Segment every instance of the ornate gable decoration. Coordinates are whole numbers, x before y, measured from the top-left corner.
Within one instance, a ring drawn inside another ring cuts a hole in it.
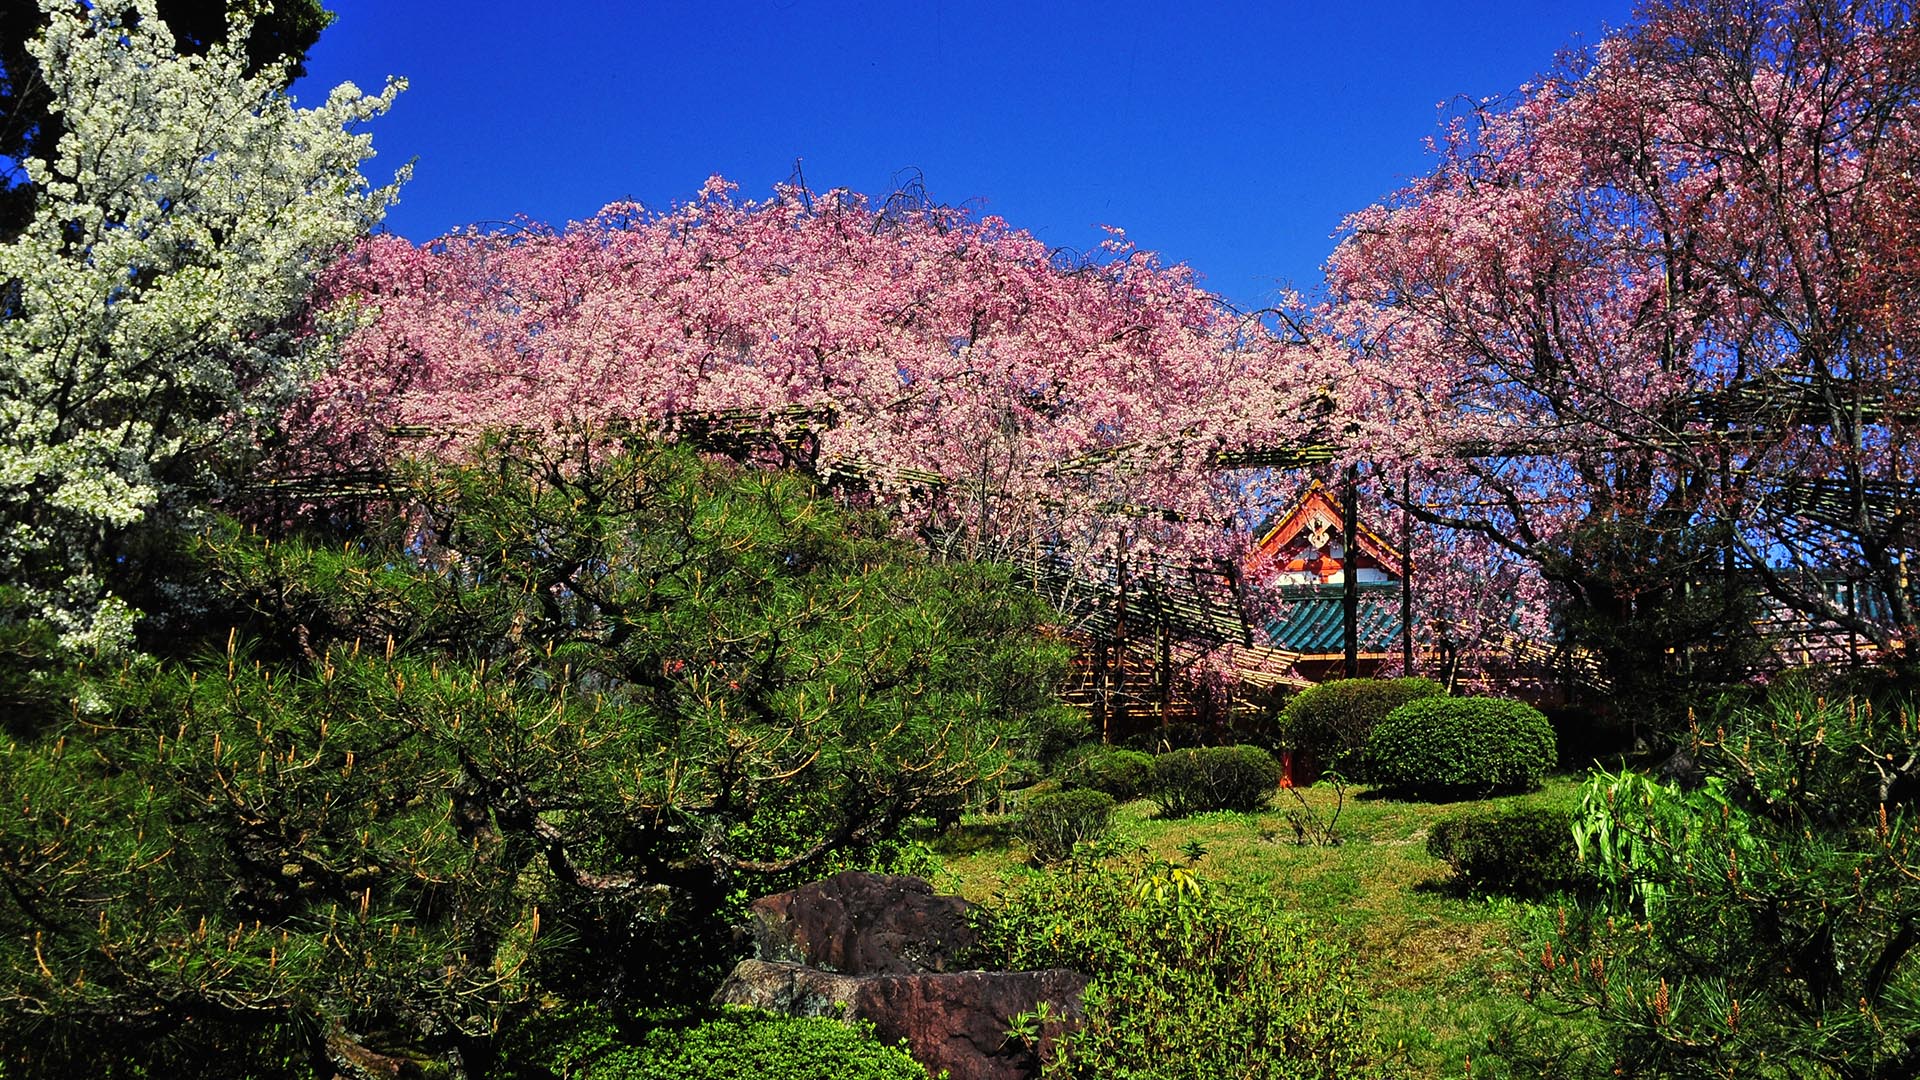
[[[1323,515],[1315,513],[1309,520],[1305,530],[1310,544],[1317,549],[1324,549],[1328,546],[1335,523]]]
[[[1402,575],[1402,553],[1360,522],[1356,528],[1356,553],[1350,561],[1344,549],[1344,524],[1338,503],[1322,483],[1314,481],[1266,531],[1245,560],[1246,578],[1254,586],[1264,588],[1331,585],[1343,582],[1345,566],[1351,561],[1359,584],[1398,583]]]

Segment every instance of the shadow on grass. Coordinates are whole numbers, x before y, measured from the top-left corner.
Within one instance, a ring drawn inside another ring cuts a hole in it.
[[[1449,873],[1442,876],[1429,878],[1414,883],[1407,887],[1413,892],[1459,900],[1481,899],[1499,894],[1482,889],[1475,889],[1472,884]]]
[[[1474,901],[1494,899],[1510,899],[1536,904],[1545,904],[1561,901],[1575,901],[1593,896],[1595,889],[1592,884],[1581,882],[1560,882],[1521,886],[1502,886],[1473,882],[1453,874],[1418,881],[1408,887],[1412,892],[1463,901]]]

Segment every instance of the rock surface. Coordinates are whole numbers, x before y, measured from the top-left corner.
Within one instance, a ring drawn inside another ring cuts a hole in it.
[[[714,998],[718,1003],[750,1006],[778,1014],[866,1020],[888,1044],[905,1040],[912,1055],[936,1076],[946,1069],[952,1080],[1022,1080],[1036,1076],[1062,1026],[1077,1022],[1087,977],[1067,970],[1016,972],[956,971],[978,939],[967,919],[972,906],[959,897],[936,894],[928,881],[914,877],[849,871],[786,893],[761,898],[749,906],[749,928],[758,958],[741,962]],[[1044,1003],[1060,1021],[1049,1025],[1037,1045],[1008,1038],[1013,1018]]]
[[[861,975],[929,973],[955,970],[959,958],[977,942],[967,918],[972,905],[959,897],[936,894],[929,883],[917,877],[848,871],[801,888],[757,900],[749,907],[749,926],[758,959],[804,965],[834,972]]]
[[[1007,1037],[1013,1016],[1036,1009],[1043,1001],[1067,1023],[1077,1018],[1079,1001],[1088,979],[1067,970],[853,975],[825,971],[794,963],[747,960],[739,964],[714,999],[719,1003],[750,1006],[781,1014],[867,1020],[884,1043],[905,1040],[913,1056],[935,1076],[946,1069],[953,1080],[1021,1080],[1036,1076],[1059,1026],[1053,1024],[1036,1047]]]

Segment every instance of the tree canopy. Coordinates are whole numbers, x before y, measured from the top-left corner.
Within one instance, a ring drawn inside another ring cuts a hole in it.
[[[1886,647],[1913,638],[1901,554],[1910,547],[1911,496],[1885,497],[1915,471],[1899,389],[1915,378],[1896,315],[1910,210],[1920,68],[1905,4],[1661,1],[1644,6],[1637,21],[1506,98],[1465,106],[1436,146],[1436,168],[1385,202],[1352,215],[1330,264],[1329,329],[1356,344],[1354,418],[1364,442],[1382,460],[1415,463],[1428,488],[1413,501],[1429,520],[1468,533],[1539,570],[1583,609],[1633,632],[1616,638],[1614,674],[1660,667],[1662,652],[1743,617],[1724,605],[1697,624],[1638,615],[1734,570],[1801,617],[1830,620]],[[1817,571],[1864,575],[1893,608],[1891,620],[1846,609]]]
[[[420,499],[347,548],[292,539],[270,542],[232,524],[208,535],[200,556],[222,606],[207,617],[204,644],[184,662],[126,661],[91,677],[87,712],[12,725],[0,739],[0,787],[14,801],[0,826],[0,1056],[21,1075],[176,1064],[220,1046],[254,1048],[216,1065],[243,1076],[266,1055],[348,1074],[399,1053],[457,1055],[538,993],[638,1002],[702,1000],[734,956],[726,922],[743,898],[777,890],[896,837],[909,817],[951,811],[1054,721],[1061,651],[1033,637],[1039,604],[984,567],[933,567],[892,537],[884,520],[840,511],[792,474],[742,470],[647,446],[582,458],[544,446],[489,444],[483,461],[415,476]]]
[[[63,131],[58,146],[23,163],[37,194],[31,217],[0,248],[0,472],[0,574],[14,593],[2,618],[45,620],[70,647],[124,643],[134,615],[115,579],[130,573],[128,534],[139,523],[169,520],[214,492],[231,451],[254,444],[328,348],[327,324],[306,306],[313,276],[378,222],[396,188],[369,185],[359,168],[373,154],[368,136],[352,129],[389,107],[401,84],[372,97],[342,86],[318,109],[297,109],[283,93],[283,71],[247,74],[253,63],[242,46],[215,41],[203,56],[182,56],[151,1],[113,0],[83,10],[45,0],[46,31],[27,46]]]
[[[0,7],[0,155],[14,164],[0,191],[0,236],[11,236],[31,220],[37,182],[26,175],[22,164],[30,158],[52,158],[66,124],[55,106],[52,85],[42,75],[29,45],[48,26],[49,12],[32,0],[17,0]],[[333,17],[317,0],[285,0],[269,5],[247,0],[234,4],[204,0],[156,0],[154,11],[173,34],[177,50],[184,55],[201,55],[227,40],[232,20],[241,19],[247,29],[244,47],[249,75],[274,67],[283,86],[304,74],[304,56]],[[62,8],[71,14],[79,5],[69,3]]]

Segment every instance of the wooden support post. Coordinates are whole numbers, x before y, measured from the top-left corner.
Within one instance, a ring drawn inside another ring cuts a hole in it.
[[[1849,654],[1849,666],[1858,668],[1860,662],[1859,637],[1857,628],[1851,620],[1857,618],[1858,610],[1855,580],[1849,579],[1845,582],[1847,610],[1850,620],[1848,628]]]
[[[1128,576],[1125,549],[1126,540],[1123,533],[1117,564],[1118,589],[1115,629],[1114,677],[1110,683],[1118,688],[1110,694],[1110,726],[1125,730],[1129,692],[1128,681]]]
[[[1563,639],[1564,666],[1563,686],[1564,702],[1570,705],[1577,703],[1579,690],[1578,674],[1576,665],[1575,644],[1570,626],[1565,632]]]
[[[1411,466],[1403,478],[1401,546],[1401,607],[1403,663],[1402,676],[1415,675],[1414,646],[1412,619],[1412,590],[1413,586],[1411,560]]]
[[[1109,647],[1107,639],[1102,636],[1095,636],[1092,681],[1095,722],[1100,730],[1103,743],[1111,743],[1109,696]],[[1095,634],[1099,635],[1096,627]]]
[[[1344,670],[1346,678],[1358,678],[1359,672],[1358,589],[1354,564],[1357,546],[1357,465],[1349,464],[1346,471],[1343,499],[1343,629],[1345,645],[1345,659]]]
[[[1171,658],[1171,629],[1167,617],[1164,593],[1160,593],[1159,628],[1159,653],[1158,657],[1161,723],[1163,727],[1170,722],[1173,699],[1173,676]]]

